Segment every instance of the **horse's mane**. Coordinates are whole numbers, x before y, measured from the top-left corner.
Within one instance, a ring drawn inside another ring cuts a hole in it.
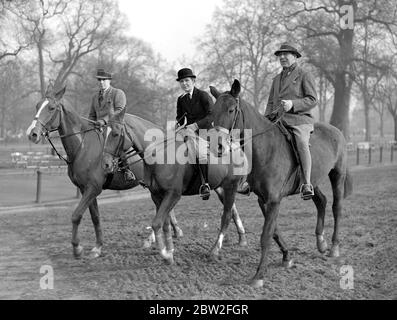
[[[87,120],[78,113],[74,108],[70,102],[64,99],[62,99],[61,104],[65,113],[68,113],[73,115],[74,117],[72,118],[78,118],[81,124],[85,125],[89,124]]]
[[[244,114],[244,117],[249,116],[253,119],[259,120],[261,124],[266,125],[272,124],[271,123],[271,121],[258,111],[258,110],[245,100],[240,97],[242,96],[239,96],[240,102],[240,106]],[[224,93],[231,95],[231,91],[227,91]]]
[[[145,126],[158,128],[159,129],[163,129],[162,127],[148,120],[133,114],[126,113],[125,116],[126,116],[130,117],[133,122],[136,123],[143,123]]]

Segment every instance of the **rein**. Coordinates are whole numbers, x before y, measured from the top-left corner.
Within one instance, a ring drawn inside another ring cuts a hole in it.
[[[131,151],[119,158],[121,162],[136,155],[139,155],[140,157],[139,159],[134,161],[134,162],[129,163],[128,166],[131,165],[135,164],[141,161],[145,161],[144,151],[135,150]],[[120,147],[122,139],[125,139],[125,133],[129,136],[132,143],[133,148],[135,149],[132,137],[129,134],[125,127],[123,127],[123,134],[120,138],[120,140],[116,150],[115,154],[112,153],[105,150],[104,151],[108,153],[114,157],[117,158],[117,157]],[[154,147],[161,144],[166,143],[172,139],[167,137],[160,141],[158,143],[154,144]],[[175,130],[175,134],[176,134],[181,130],[186,127],[186,121]],[[186,112],[185,114],[182,116],[185,116]]]
[[[236,111],[234,117],[231,129],[229,131],[225,128],[220,127],[219,130],[229,135],[231,141],[233,140],[232,133],[233,130],[237,122],[237,120],[240,114],[240,112],[243,118],[243,131],[245,128],[244,114],[240,106],[240,100],[239,98],[235,98],[237,103],[236,107]],[[281,119],[283,116],[284,112],[280,113],[282,114],[275,119],[277,120],[271,121],[271,127],[270,127],[265,130],[255,134],[250,137],[244,144],[240,144],[241,147],[243,147],[250,141],[255,137],[256,137],[265,133],[272,129]],[[270,113],[270,116],[277,114],[279,110],[283,108],[280,104],[277,108]],[[234,139],[234,141],[241,142],[239,141],[244,140],[244,138],[239,138],[241,139]]]
[[[51,140],[49,133],[59,130],[59,126],[56,129],[52,130],[47,129],[46,124],[42,123],[36,116],[34,120],[38,121],[42,127],[45,131],[45,132],[41,134],[43,135],[50,144],[53,149],[59,158],[60,159],[64,161],[69,165],[73,163],[73,162],[64,157],[60,154]],[[86,133],[86,132],[96,130],[95,126],[92,128],[86,129],[71,133],[71,134],[60,135],[52,138],[65,138],[76,135]],[[60,119],[63,111],[62,110],[58,103],[56,104],[57,108],[56,109],[59,113]],[[57,113],[54,113],[54,114],[47,123],[52,123],[55,119]],[[92,123],[95,123],[95,121],[82,117],[80,117]],[[61,119],[59,120],[59,124],[60,126],[61,120]]]

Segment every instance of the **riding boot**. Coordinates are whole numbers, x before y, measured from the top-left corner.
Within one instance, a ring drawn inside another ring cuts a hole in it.
[[[246,176],[243,176],[240,180],[238,185],[237,192],[244,195],[250,195],[251,189],[250,191],[250,186],[246,180]]]
[[[206,164],[199,164],[200,175],[201,175],[203,182],[202,180],[202,184],[199,189],[199,193],[200,197],[204,200],[208,200],[210,196],[210,187],[208,183],[208,165]]]
[[[314,190],[312,184],[310,183],[311,173],[311,168],[312,164],[310,150],[308,144],[307,146],[302,143],[297,143],[297,145],[299,152],[301,167],[305,183],[302,184],[300,190],[301,196],[303,200],[307,200],[311,199],[314,194]]]
[[[131,181],[136,180],[136,177],[132,171],[130,170],[129,165],[129,159],[127,154],[133,151],[133,149],[131,146],[126,152],[125,150],[125,155],[127,155],[127,157],[123,162],[123,168],[122,170],[124,175],[124,179],[127,181]]]

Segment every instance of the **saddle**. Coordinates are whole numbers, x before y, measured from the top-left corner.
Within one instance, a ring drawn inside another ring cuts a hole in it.
[[[301,167],[301,163],[298,151],[297,149],[295,137],[292,131],[286,125],[285,121],[281,118],[280,120],[275,123],[281,132],[285,137],[289,143],[291,147],[296,160],[297,160],[298,166]]]

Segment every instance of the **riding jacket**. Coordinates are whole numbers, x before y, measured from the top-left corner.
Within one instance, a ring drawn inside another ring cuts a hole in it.
[[[214,104],[211,98],[208,93],[195,87],[194,86],[192,97],[191,99],[187,93],[186,93],[178,97],[177,102],[177,114],[176,119],[180,124],[184,124],[184,116],[187,120],[187,125],[194,123],[197,123],[198,128],[204,129],[209,127],[211,125],[210,120],[207,116],[211,114],[213,104]]]
[[[121,112],[125,109],[126,105],[126,97],[124,92],[120,89],[115,88],[111,86],[108,90],[106,90],[100,102],[98,91],[93,97],[90,110],[88,118],[95,121],[100,120],[104,120],[108,122],[110,118],[121,114]]]
[[[295,64],[287,70],[278,74],[273,80],[265,113],[265,116],[269,115],[279,107],[282,100],[292,100],[293,106],[289,111],[285,113],[283,118],[289,126],[295,126],[305,124],[313,124],[314,120],[310,110],[316,106],[317,102],[317,97],[315,89],[315,84],[311,74]]]

